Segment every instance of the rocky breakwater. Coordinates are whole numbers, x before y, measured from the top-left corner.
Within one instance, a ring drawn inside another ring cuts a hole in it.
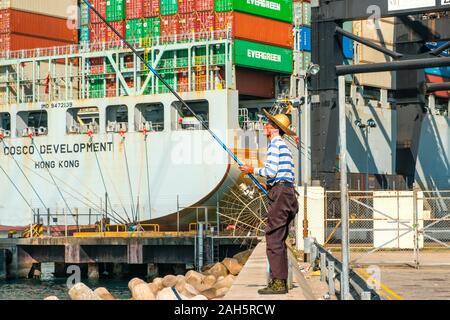
[[[250,256],[252,250],[249,250],[238,253],[232,258],[226,258],[222,261],[217,263],[205,266],[201,272],[190,270],[184,275],[168,275],[162,278],[158,277],[149,283],[139,278],[134,278],[129,281],[128,285],[131,295],[131,300],[209,300],[223,298],[228,291]],[[116,300],[113,296],[107,289],[103,287],[93,290],[82,283],[78,283],[69,290],[69,295],[72,300]],[[51,296],[44,300],[57,300],[57,297]]]

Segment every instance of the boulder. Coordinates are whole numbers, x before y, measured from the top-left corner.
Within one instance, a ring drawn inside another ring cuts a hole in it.
[[[221,280],[216,282],[214,285],[214,288],[217,289],[226,288],[230,288],[232,285],[234,281],[234,277],[232,275],[228,275],[228,276]]]
[[[177,281],[178,280],[176,276],[172,275],[168,275],[164,277],[162,281],[162,285],[165,287],[172,287],[176,285]]]
[[[152,283],[153,283],[158,287],[158,291],[164,288],[163,283],[163,278],[158,277],[154,279]]]
[[[166,288],[165,288],[160,291],[157,296],[157,300],[178,300],[178,299],[172,289],[173,288],[168,287]],[[189,298],[181,293],[179,291],[178,294],[182,300],[188,300]]]
[[[191,298],[199,294],[199,291],[194,288],[194,287],[187,283],[186,282],[182,288],[179,288],[177,283],[176,288],[178,292],[189,298]]]
[[[131,292],[134,299],[135,300],[155,300],[155,296],[151,289],[150,288],[147,283],[139,283],[134,286]]]
[[[201,292],[201,295],[203,295],[209,299],[209,300],[213,299],[217,297],[217,290],[214,288],[210,288],[206,290]]]
[[[101,298],[99,299],[106,300],[115,300],[115,299],[112,295],[107,289],[103,287],[100,287],[96,289],[95,288],[94,293],[95,293]]]
[[[202,267],[201,271],[204,272],[208,271],[210,269],[214,266],[214,263],[210,263],[212,264],[208,264]]]
[[[197,295],[192,298],[189,300],[208,300],[208,298],[203,295]]]
[[[101,300],[99,296],[92,290],[83,283],[79,283],[75,284],[69,291],[69,295],[72,300]]]
[[[225,287],[221,288],[216,290],[217,299],[218,298],[224,297],[229,290],[229,288]]]
[[[156,284],[152,282],[153,283],[149,283],[148,285],[153,294],[156,296],[160,289],[159,285]]]
[[[221,277],[217,278],[217,282],[218,282],[224,279],[226,277],[223,276],[219,276]]]
[[[208,286],[212,286],[211,287],[216,283],[216,277],[213,275],[209,275],[204,277],[202,283]]]
[[[239,264],[238,260],[233,258],[225,258],[222,262],[222,263],[228,270],[230,274],[234,275],[238,275],[241,270],[244,267],[240,264]]]
[[[182,281],[185,282],[185,276],[183,275],[178,275],[176,276],[177,280],[177,283],[182,282]]]
[[[145,283],[146,282],[139,278],[134,278],[129,281],[128,286],[129,290],[132,291],[134,286],[136,286],[136,285],[141,283]]]
[[[49,296],[45,298],[43,299],[45,300],[59,300],[59,298],[55,296]]]
[[[228,270],[222,263],[218,262],[210,269],[207,272],[208,275],[213,275],[217,278],[221,277],[219,276],[224,276],[224,277],[228,275]]]
[[[187,283],[195,287],[197,285],[201,284],[203,280],[204,277],[205,276],[195,271],[191,270],[192,271],[187,272],[185,278],[186,283]]]
[[[237,260],[239,264],[244,265],[248,260],[253,250],[254,249],[251,249],[244,251],[236,254],[232,257]]]

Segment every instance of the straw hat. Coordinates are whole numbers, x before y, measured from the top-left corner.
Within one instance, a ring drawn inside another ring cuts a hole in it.
[[[278,114],[274,116],[273,116],[265,110],[263,109],[265,116],[272,122],[287,135],[291,136],[295,136],[296,134],[295,132],[290,129],[289,128],[291,123],[290,122],[289,118],[284,114]]]

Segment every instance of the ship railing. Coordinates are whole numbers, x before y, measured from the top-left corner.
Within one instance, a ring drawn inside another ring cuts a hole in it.
[[[128,49],[123,41],[119,40],[115,40],[117,41],[84,43],[62,46],[57,46],[45,48],[27,49],[0,52],[0,59],[25,59],[41,57],[77,55],[81,53],[94,52],[100,52],[112,50]],[[131,43],[135,49],[140,49],[159,45],[163,45],[183,43],[198,43],[219,40],[231,40],[232,36],[230,28],[225,30],[217,30],[204,32],[169,35],[167,36],[151,37],[140,39]]]

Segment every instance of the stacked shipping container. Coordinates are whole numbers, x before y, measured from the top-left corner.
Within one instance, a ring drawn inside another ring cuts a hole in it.
[[[64,1],[53,7],[51,4],[40,1],[33,2],[8,0],[9,1],[0,1],[0,51],[4,51],[60,46],[77,43],[78,39],[75,19],[68,22],[67,11],[70,5],[76,5],[76,0],[70,1]],[[42,7],[33,5],[35,2],[42,3]]]
[[[295,61],[299,66],[302,70],[306,69],[311,62],[312,39],[311,20],[311,6],[310,1],[303,1],[305,0],[296,1],[294,0],[293,7],[293,14],[294,36]]]
[[[236,40],[235,44],[237,48],[234,54],[234,62],[237,66],[256,69],[262,69],[274,73],[292,73],[292,49],[293,45],[292,28],[292,0],[272,0],[273,5],[269,7],[263,5],[259,2],[250,3],[237,0],[92,0],[93,6],[126,37],[126,39],[136,45],[149,46],[153,44],[152,37],[160,37],[160,43],[184,42],[192,39],[194,33],[197,40],[211,38],[211,34],[215,31],[215,37],[225,37],[228,29]],[[102,42],[116,40],[112,32],[81,4],[81,17],[80,42]],[[175,53],[176,58],[166,54],[158,67],[167,79],[173,76],[174,82],[185,88],[187,80],[186,72],[187,62],[187,50],[179,50]],[[202,77],[205,73],[205,61],[206,52],[196,52],[197,71],[198,77],[195,82],[197,87],[201,88]],[[225,52],[224,47],[214,49],[217,56],[216,62],[224,64],[220,57]],[[247,76],[253,73],[245,72]]]

